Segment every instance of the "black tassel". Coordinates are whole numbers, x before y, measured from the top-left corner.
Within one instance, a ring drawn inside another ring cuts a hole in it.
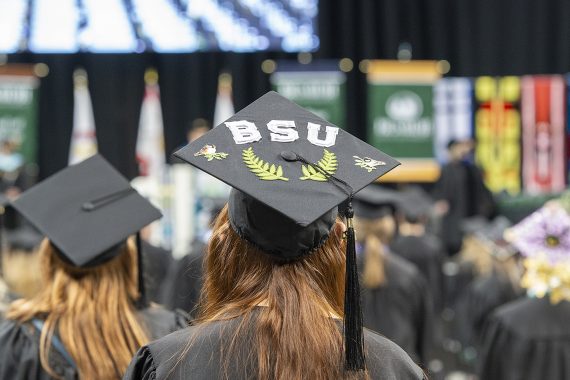
[[[355,234],[353,224],[353,210],[350,200],[346,211],[347,227],[346,236],[347,240],[346,255],[345,301],[344,306],[344,329],[345,351],[345,368],[349,371],[361,371],[365,369],[364,343],[359,278],[356,257]]]
[[[142,242],[140,232],[137,232],[136,237],[136,243],[138,266],[138,278],[139,298],[137,302],[137,308],[142,309],[148,307],[148,302],[146,296],[145,286],[144,279],[144,270],[142,248]]]

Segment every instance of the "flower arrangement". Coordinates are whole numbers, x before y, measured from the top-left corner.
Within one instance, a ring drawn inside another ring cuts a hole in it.
[[[561,206],[554,204],[550,204],[537,211],[506,232],[505,237],[512,245],[516,247],[525,258],[524,263],[526,271],[521,281],[521,286],[526,289],[528,294],[534,297],[543,298],[548,294],[552,303],[557,303],[563,300],[570,300],[570,216]]]

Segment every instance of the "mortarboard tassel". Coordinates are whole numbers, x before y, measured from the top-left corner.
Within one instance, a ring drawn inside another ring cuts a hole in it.
[[[137,305],[140,309],[148,307],[148,301],[146,295],[144,279],[144,270],[142,248],[142,241],[140,231],[136,235],[136,243],[138,266],[138,278],[139,298],[137,301]]]
[[[363,329],[360,293],[359,275],[357,269],[355,233],[353,225],[353,219],[354,213],[350,199],[345,214],[347,222],[346,241],[346,264],[345,287],[344,314],[345,363],[346,370],[351,371],[360,371],[365,369]]]
[[[294,152],[290,151],[281,152],[281,157],[287,161],[292,162],[298,161],[310,165],[321,173],[334,185],[349,195],[347,208],[344,213],[346,218],[347,224],[346,238],[347,242],[346,251],[346,263],[344,313],[344,323],[345,367],[346,371],[361,371],[365,370],[365,363],[363,329],[362,318],[359,277],[357,266],[356,253],[356,244],[353,223],[354,212],[352,207],[353,191],[352,187],[346,182],[336,177],[320,167],[319,165],[312,164],[306,159]]]

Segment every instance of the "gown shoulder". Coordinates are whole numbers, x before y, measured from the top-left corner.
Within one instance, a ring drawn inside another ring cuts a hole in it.
[[[219,377],[222,366],[218,353],[223,345],[222,335],[225,329],[232,329],[233,321],[216,322],[203,326],[192,326],[169,335],[149,344],[138,351],[130,365],[123,380],[150,380],[166,378],[179,379],[187,378],[191,374],[192,379],[210,379]],[[423,372],[401,348],[386,338],[369,330],[365,330],[365,338],[367,349],[367,366],[372,379],[395,380],[421,380],[425,378]],[[231,378],[247,379],[250,368],[246,365],[242,368],[237,369],[230,368]]]

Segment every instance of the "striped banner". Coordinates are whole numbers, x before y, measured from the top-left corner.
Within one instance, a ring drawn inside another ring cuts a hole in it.
[[[520,78],[512,76],[500,77],[496,78],[485,76],[476,78],[475,85],[475,95],[476,107],[474,121],[477,144],[475,155],[477,163],[483,170],[485,183],[491,191],[496,192],[506,191],[511,194],[516,194],[520,192],[521,188],[520,170],[521,166],[521,148],[520,144],[521,124],[519,107],[520,95]]]
[[[523,182],[525,190],[532,194],[539,194],[563,191],[565,187],[565,141],[566,137],[565,118],[565,82],[562,76],[554,75],[552,76],[526,76],[522,78],[522,90],[521,101],[523,136]]]
[[[435,133],[435,155],[439,162],[444,163],[448,161],[447,143],[451,140],[465,140],[473,138],[473,81],[469,78],[445,78],[438,81],[434,87],[434,111]]]

